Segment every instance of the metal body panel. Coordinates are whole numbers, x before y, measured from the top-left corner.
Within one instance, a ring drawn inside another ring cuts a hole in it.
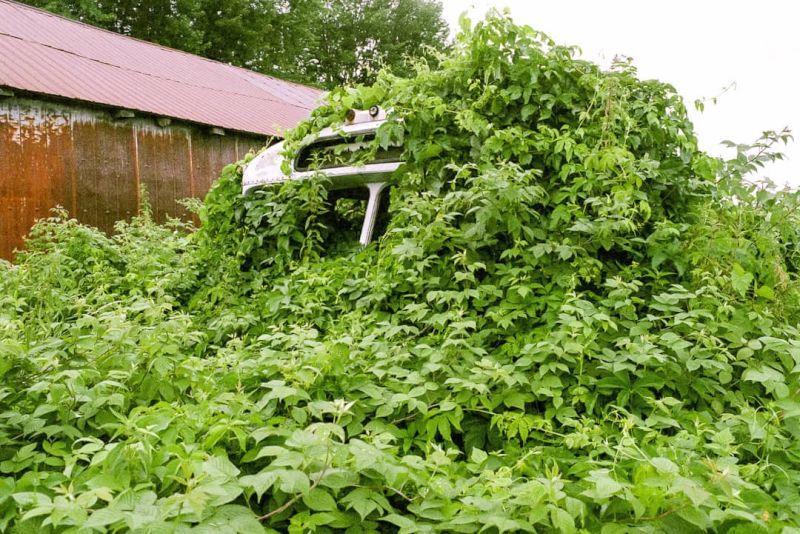
[[[297,156],[289,162],[283,155],[284,143],[280,142],[268,148],[252,160],[244,170],[242,184],[242,194],[248,194],[259,188],[268,187],[294,180],[303,180],[322,174],[329,178],[331,191],[364,187],[368,192],[368,199],[359,242],[365,246],[371,241],[380,206],[381,193],[388,186],[387,178],[402,165],[402,161],[374,163],[367,162],[362,165],[335,165],[319,170],[297,171]],[[386,120],[386,115],[384,111],[374,108],[368,111],[364,110],[360,111],[351,110],[348,114],[349,122],[343,126],[324,128],[312,139],[305,142],[299,153],[305,148],[331,140],[346,139],[375,133]],[[284,175],[283,168],[288,162],[289,173]]]
[[[359,241],[364,247],[371,241],[380,208],[380,204],[381,192],[389,185],[383,181],[380,183],[371,183],[367,184],[369,194],[367,206],[365,212],[365,218],[363,223]]]
[[[346,166],[327,168],[322,171],[296,171],[294,161],[289,162],[290,173],[286,175],[282,170],[285,159],[282,154],[285,142],[279,142],[269,147],[251,161],[244,170],[243,179],[243,194],[259,187],[282,183],[289,180],[300,180],[309,178],[321,172],[332,179],[332,189],[338,189],[357,186],[380,181],[399,168],[402,162],[366,164],[357,166]],[[356,136],[374,133],[385,121],[385,112],[380,118],[364,120],[360,122],[322,129],[307,145],[345,136]],[[365,111],[357,111],[356,120],[364,115],[358,116]]]

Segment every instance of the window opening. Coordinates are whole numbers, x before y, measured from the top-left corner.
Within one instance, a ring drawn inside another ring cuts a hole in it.
[[[295,161],[295,170],[302,172],[312,170],[354,165],[361,163],[376,164],[398,162],[402,161],[402,146],[392,146],[385,148],[378,148],[373,157],[366,158],[370,148],[370,143],[374,138],[374,134],[355,137],[343,137],[335,139],[329,139],[313,143],[301,149]]]
[[[386,183],[372,183],[361,187],[333,190],[329,192],[329,201],[330,209],[324,224],[329,228],[328,241],[329,252],[333,253],[359,246],[365,246],[385,232],[388,222],[389,188]]]

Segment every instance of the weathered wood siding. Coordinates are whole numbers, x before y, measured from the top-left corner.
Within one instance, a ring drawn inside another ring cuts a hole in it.
[[[169,216],[188,216],[185,210],[178,202],[181,198],[203,197],[226,164],[237,161],[251,148],[260,148],[266,142],[264,138],[228,132],[225,136],[211,134],[207,129],[177,122],[161,127],[151,118],[114,119],[108,111],[71,104],[26,98],[0,98],[0,258],[11,259],[14,250],[23,246],[25,236],[36,219],[46,217],[54,206],[62,206],[78,219],[106,231],[111,231],[116,221],[132,217],[137,211],[140,184],[147,188],[156,220],[163,221]]]

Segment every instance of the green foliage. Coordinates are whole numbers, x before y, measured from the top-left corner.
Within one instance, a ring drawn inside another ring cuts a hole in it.
[[[28,4],[113,31],[260,72],[324,87],[373,81],[380,68],[390,68],[401,75],[409,72],[408,57],[433,57],[428,48],[443,49],[448,28],[442,17],[442,7],[437,0],[175,0],[23,0]]]
[[[328,219],[330,201],[323,177],[241,197],[241,163],[227,166],[199,212],[203,227],[191,234],[177,225],[158,227],[144,215],[109,237],[60,216],[41,223],[16,265],[0,265],[0,530],[30,531],[247,532],[797,532],[800,527],[800,346],[798,286],[799,196],[748,184],[746,176],[774,155],[787,133],[770,133],[729,162],[699,152],[682,101],[669,85],[639,79],[626,61],[605,72],[536,32],[495,14],[472,28],[466,23],[452,51],[433,68],[421,63],[412,79],[382,74],[374,86],[332,91],[328,103],[289,136],[288,152],[319,128],[339,121],[347,108],[380,104],[394,110],[372,147],[402,139],[407,164],[394,176],[388,230],[366,249],[344,244]]]
[[[330,88],[343,84],[368,83],[374,81],[380,68],[390,68],[397,74],[409,74],[408,58],[416,57],[433,58],[433,54],[428,48],[443,49],[449,28],[442,17],[442,5],[436,0],[328,0],[317,4],[307,12],[302,24],[309,25],[312,35],[298,43],[297,56],[283,55],[281,72],[297,72],[303,79]]]

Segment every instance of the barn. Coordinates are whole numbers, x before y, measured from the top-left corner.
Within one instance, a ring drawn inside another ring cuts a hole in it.
[[[224,165],[237,160],[250,150],[260,148],[306,117],[321,96],[318,90],[113,33],[8,0],[0,0],[0,258],[10,259],[36,219],[47,216],[52,208],[60,205],[81,221],[110,232],[117,220],[128,219],[138,211],[140,186],[146,188],[156,217],[160,222],[171,216],[187,216],[180,199],[203,196]]]

